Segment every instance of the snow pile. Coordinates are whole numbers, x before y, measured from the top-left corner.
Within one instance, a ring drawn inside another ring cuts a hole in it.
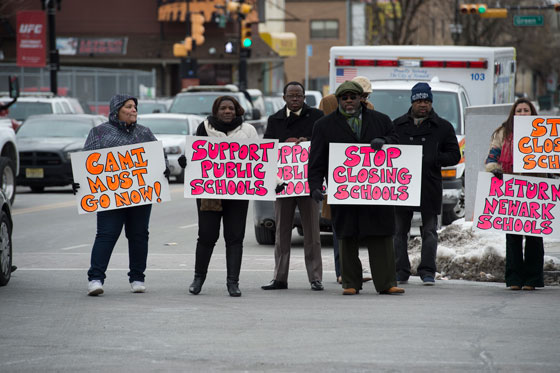
[[[476,281],[485,281],[504,282],[505,260],[505,234],[493,232],[486,232],[472,229],[472,222],[466,222],[462,219],[438,231],[437,267],[441,272],[437,278],[446,279],[460,279]],[[409,256],[413,273],[413,275],[420,261],[421,237],[413,237],[409,242]],[[544,271],[560,271],[560,260],[556,258],[545,255]],[[545,285],[558,285],[558,276],[551,278],[545,276]],[[547,242],[545,239],[545,253]]]

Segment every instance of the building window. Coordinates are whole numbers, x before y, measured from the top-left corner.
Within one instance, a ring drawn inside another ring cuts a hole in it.
[[[339,24],[338,20],[312,20],[310,23],[310,39],[338,39],[339,35]]]

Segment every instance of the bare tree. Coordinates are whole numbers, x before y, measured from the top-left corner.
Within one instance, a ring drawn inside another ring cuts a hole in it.
[[[388,1],[374,0],[372,3],[367,5],[368,25],[368,32],[367,38],[368,44],[388,44],[401,45],[412,44],[414,34],[418,28],[418,23],[413,21],[414,18],[423,4],[427,3],[427,0],[392,0]]]

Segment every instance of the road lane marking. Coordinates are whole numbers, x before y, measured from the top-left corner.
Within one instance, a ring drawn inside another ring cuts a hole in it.
[[[178,227],[181,229],[184,229],[193,228],[198,226],[198,223],[194,223],[196,224],[191,224],[183,226]]]
[[[17,215],[29,213],[33,213],[43,211],[60,208],[70,207],[71,206],[75,206],[77,202],[73,201],[69,201],[67,202],[63,202],[45,205],[33,207],[18,209],[17,208],[12,210],[12,215]]]
[[[63,248],[59,249],[65,251],[67,250],[71,250],[77,248],[91,246],[88,244],[82,244],[78,245]]]

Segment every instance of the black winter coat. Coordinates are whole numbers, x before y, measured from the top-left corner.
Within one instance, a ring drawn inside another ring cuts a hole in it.
[[[313,132],[311,143],[308,175],[310,190],[321,189],[324,178],[328,177],[329,143],[361,143],[370,144],[371,140],[378,137],[384,138],[387,144],[396,144],[398,139],[390,118],[385,114],[372,110],[367,109],[362,106],[362,129],[359,138],[355,135],[345,119],[340,113],[338,109],[316,122]],[[394,207],[387,205],[331,205],[332,221],[338,239],[357,237],[361,238],[369,236],[384,236],[393,234],[395,227]]]
[[[308,106],[305,103],[299,116],[288,118],[286,115],[286,105],[281,109],[269,117],[268,120],[267,128],[263,137],[266,139],[277,139],[281,142],[285,142],[288,138],[293,137],[297,138],[304,137],[311,139],[313,128],[316,121],[324,116],[322,111]]]
[[[421,200],[420,207],[397,207],[400,209],[410,209],[427,213],[441,214],[442,205],[442,182],[441,167],[452,166],[457,164],[461,158],[461,154],[454,129],[450,122],[440,117],[432,110],[429,114],[427,119],[419,126],[415,126],[410,108],[408,113],[394,120],[395,129],[399,137],[399,143],[405,145],[422,145],[423,150],[422,165]]]

